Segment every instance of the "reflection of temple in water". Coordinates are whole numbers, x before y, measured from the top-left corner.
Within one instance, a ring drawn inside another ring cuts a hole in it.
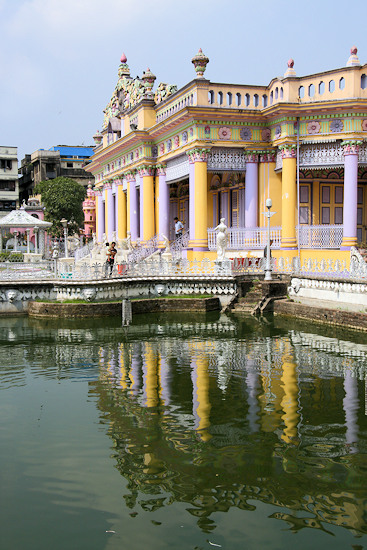
[[[16,324],[0,324],[0,340],[4,342],[34,341],[33,347],[19,347],[19,363],[38,368],[42,360],[42,376],[49,376],[52,369],[55,376],[89,379],[90,394],[95,397],[114,446],[113,457],[122,476],[128,480],[127,507],[154,510],[176,501],[187,503],[188,512],[197,517],[202,530],[215,528],[213,513],[235,507],[251,511],[259,501],[280,507],[272,516],[285,521],[295,530],[305,527],[326,529],[327,524],[343,525],[360,533],[366,533],[364,475],[361,459],[366,452],[366,437],[363,431],[364,413],[363,385],[358,380],[365,380],[367,345],[294,330],[270,330],[252,321],[244,327],[225,316],[191,320],[182,316],[180,321],[132,324],[127,331],[114,323],[91,326],[29,322],[26,329]],[[0,364],[5,366],[18,359],[0,347]]]
[[[364,346],[353,346],[348,354],[348,343],[339,342],[339,349],[316,336],[310,348],[311,335],[291,333],[286,336],[234,340],[230,333],[226,339],[181,338],[174,336],[146,341],[131,341],[100,348],[100,379],[91,390],[99,397],[99,407],[110,420],[109,434],[114,441],[116,461],[121,474],[129,480],[129,494],[124,498],[131,508],[141,504],[139,491],[152,495],[143,505],[152,510],[169,504],[172,500],[188,503],[190,513],[198,517],[198,524],[208,531],[216,526],[210,514],[234,507],[249,509],[258,501],[295,510],[294,515],[277,512],[272,517],[287,521],[294,530],[306,527],[325,529],[325,524],[343,525],[365,533],[363,476],[356,454],[359,444],[359,421],[362,414],[358,392],[358,377],[364,375]],[[313,352],[306,362],[307,350]],[[328,353],[333,356],[325,363]]]

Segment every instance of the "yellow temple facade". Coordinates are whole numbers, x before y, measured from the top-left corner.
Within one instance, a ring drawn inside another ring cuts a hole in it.
[[[216,227],[223,218],[228,230],[227,257],[255,255],[265,247],[268,228],[266,213],[271,212],[271,237],[274,256],[295,256],[346,259],[352,247],[367,241],[367,64],[361,65],[355,46],[342,68],[302,77],[297,76],[292,59],[282,78],[273,78],[267,86],[213,83],[203,76],[209,60],[200,49],[192,61],[197,77],[181,88],[161,83],[153,90],[156,78],[149,68],[141,78],[132,79],[125,54],[121,59],[116,87],[105,110],[102,128],[94,137],[96,145],[91,162],[86,168],[95,177],[96,221],[96,237],[98,241],[131,238],[131,242],[143,245],[153,240],[160,249],[168,239],[174,241],[174,218],[178,217],[184,227],[184,254],[188,259],[214,257],[216,249]]]

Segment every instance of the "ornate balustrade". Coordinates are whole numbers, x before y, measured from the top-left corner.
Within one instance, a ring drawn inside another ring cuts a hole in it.
[[[267,244],[268,234],[268,228],[264,227],[244,228],[237,228],[231,227],[227,229],[228,240],[227,249],[230,250],[241,250],[264,249]],[[281,227],[277,226],[271,228],[270,235],[270,239],[273,240],[272,248],[280,248],[281,236]],[[216,242],[217,234],[214,228],[208,228],[208,246],[209,250],[216,250]]]
[[[340,249],[343,236],[343,225],[305,225],[297,226],[297,237],[301,248],[320,249]]]

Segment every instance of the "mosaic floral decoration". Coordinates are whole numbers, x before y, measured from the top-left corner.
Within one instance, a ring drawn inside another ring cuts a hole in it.
[[[252,139],[252,133],[250,129],[250,128],[245,127],[240,129],[240,136],[241,140],[246,141],[248,141]]]
[[[343,129],[343,121],[339,119],[334,119],[330,124],[330,131],[334,133],[341,132]]]
[[[307,128],[307,133],[310,134],[316,134],[320,132],[321,126],[319,122],[317,121],[312,121],[308,123]]]
[[[171,151],[172,147],[172,140],[168,140],[167,143],[167,148],[168,152]]]
[[[190,137],[194,136],[193,135],[193,128],[190,128]]]
[[[218,132],[219,139],[226,140],[232,139],[231,138],[231,129],[226,127],[221,127]]]
[[[204,132],[206,133],[204,134],[210,134],[210,128],[209,126],[205,126]]]
[[[281,135],[281,126],[279,125],[277,125],[275,129],[275,139],[278,139]]]
[[[165,148],[164,143],[163,143],[161,144],[160,145],[160,153],[161,155],[164,154]]]
[[[361,127],[362,125],[362,131],[367,131],[367,119],[364,119],[362,122]]]
[[[271,137],[271,132],[269,128],[264,128],[262,131],[262,140],[265,141],[270,141]]]
[[[182,141],[184,144],[187,143],[188,139],[188,135],[187,131],[184,131],[182,134]]]
[[[152,155],[153,157],[157,157],[158,155],[158,148],[157,146],[153,146],[152,149]]]
[[[174,138],[174,147],[177,148],[179,147],[179,137],[177,134]]]

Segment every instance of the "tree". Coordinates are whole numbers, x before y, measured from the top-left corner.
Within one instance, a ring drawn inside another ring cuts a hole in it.
[[[35,190],[35,194],[41,194],[41,200],[45,210],[45,220],[54,223],[50,229],[51,234],[56,237],[61,237],[63,234],[63,229],[60,220],[64,218],[68,220],[68,226],[71,234],[78,232],[83,225],[84,219],[82,204],[86,196],[86,191],[84,187],[70,178],[62,177],[58,177],[51,180],[45,180],[36,185]]]

